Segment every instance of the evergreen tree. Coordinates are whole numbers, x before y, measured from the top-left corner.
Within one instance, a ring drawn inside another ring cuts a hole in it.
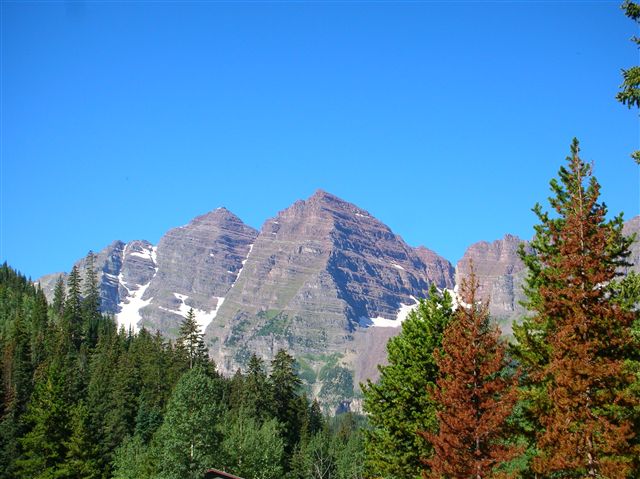
[[[54,289],[53,305],[53,310],[55,314],[58,318],[62,318],[64,307],[66,301],[65,286],[63,276],[59,275],[56,281]]]
[[[618,101],[629,108],[636,107],[640,107],[640,66],[634,66],[627,69],[622,69],[623,81],[620,92],[615,96]],[[622,6],[627,17],[632,20],[637,24],[640,24],[640,4],[630,0],[625,0]],[[640,151],[634,151],[631,156],[640,165]],[[640,46],[640,38],[635,36],[631,39],[636,45]]]
[[[614,288],[608,287],[616,277],[618,268],[625,265],[631,239],[622,237],[622,216],[606,221],[606,206],[598,202],[600,186],[591,173],[591,167],[580,160],[578,142],[574,139],[567,166],[560,169],[559,180],[551,180],[553,195],[549,200],[555,214],[553,218],[538,205],[534,209],[541,223],[531,244],[532,253],[522,255],[530,271],[527,281],[528,307],[533,314],[516,330],[518,342],[515,352],[523,365],[529,385],[525,391],[536,426],[537,457],[533,461],[533,470],[545,476],[627,478],[632,471],[631,459],[639,452],[633,445],[637,432],[633,424],[637,400],[629,392],[635,378],[628,369],[627,361],[637,356],[637,344],[631,335],[631,325],[637,314],[621,306]]]
[[[293,357],[281,348],[276,354],[271,364],[271,372],[269,380],[271,386],[274,412],[276,419],[283,425],[283,436],[285,448],[285,455],[289,457],[298,441],[300,437],[301,425],[299,420],[298,395],[298,391],[302,383],[301,379],[297,376],[296,363]]]
[[[27,431],[22,416],[26,410],[28,401],[33,388],[33,370],[29,335],[24,317],[25,311],[16,309],[13,316],[11,332],[2,350],[3,354],[1,365],[4,372],[4,379],[3,412],[0,418],[0,463],[4,470],[0,472],[0,478],[13,477],[14,471],[14,461],[20,455],[19,438]]]
[[[42,479],[55,477],[55,472],[66,456],[66,442],[70,435],[69,412],[69,404],[65,397],[65,378],[57,368],[51,366],[46,376],[36,384],[36,388],[24,418],[30,428],[29,432],[20,440],[23,451],[23,456],[15,462],[21,477],[25,477]]]
[[[82,400],[73,408],[71,415],[71,425],[70,423],[71,434],[69,438],[65,443],[66,453],[64,461],[56,468],[55,478],[81,479],[97,479],[102,477],[97,459],[97,446],[92,442],[87,429],[88,411],[86,406]]]
[[[168,405],[163,424],[157,432],[159,471],[158,476],[164,479],[201,479],[203,473],[207,468],[214,467],[221,462],[220,447],[221,438],[217,427],[222,413],[220,380],[212,379],[203,367],[197,366],[183,374],[176,385]]]
[[[77,266],[74,266],[68,277],[67,284],[68,288],[64,306],[63,317],[62,338],[65,342],[68,339],[76,350],[79,350],[84,337],[83,330],[83,323],[80,274]]]
[[[193,369],[196,365],[205,366],[208,361],[208,352],[203,339],[204,334],[200,332],[200,326],[197,324],[193,308],[190,308],[180,327],[179,336],[176,343],[177,349],[185,356],[189,369]]]
[[[427,392],[427,387],[435,383],[438,376],[438,367],[432,353],[441,345],[443,331],[452,317],[452,300],[446,290],[442,295],[432,286],[427,300],[421,300],[419,305],[402,324],[401,333],[387,342],[388,365],[380,367],[380,378],[376,384],[369,381],[363,388],[365,410],[368,414],[370,427],[365,433],[365,445],[367,456],[367,469],[370,474],[386,478],[405,478],[418,477],[422,468],[421,458],[430,457],[431,445],[418,436],[417,431],[434,431],[436,427],[435,405]]]
[[[264,361],[253,353],[248,364],[247,371],[242,385],[241,406],[250,416],[261,422],[272,416],[271,408],[272,404],[270,391],[267,374],[264,368]]]
[[[82,302],[83,318],[83,333],[88,342],[90,347],[94,347],[97,342],[99,324],[102,318],[100,310],[101,301],[99,285],[95,265],[96,255],[90,250],[85,261],[86,267],[85,271],[84,290],[84,297]]]
[[[498,468],[519,454],[518,448],[507,444],[507,419],[511,414],[517,398],[514,378],[505,377],[504,373],[506,369],[505,347],[500,341],[500,330],[490,321],[487,304],[479,304],[477,296],[478,283],[473,272],[468,281],[463,281],[461,289],[461,303],[451,324],[445,329],[441,350],[435,356],[439,372],[437,387],[429,387],[430,394],[438,406],[437,419],[439,432],[420,431],[421,436],[433,445],[434,455],[425,461],[428,468],[425,472],[425,477],[436,479],[443,477],[470,478],[479,479],[500,477],[505,473]]]

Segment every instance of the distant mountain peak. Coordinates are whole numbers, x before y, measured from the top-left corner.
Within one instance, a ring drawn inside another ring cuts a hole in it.
[[[225,207],[221,206],[213,210],[198,216],[191,220],[186,226],[201,224],[222,224],[228,222],[242,222],[240,218],[232,212]]]

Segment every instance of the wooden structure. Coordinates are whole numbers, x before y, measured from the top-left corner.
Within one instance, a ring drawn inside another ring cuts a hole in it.
[[[242,479],[242,478],[225,472],[220,470],[214,469],[210,469],[205,472],[204,479]]]

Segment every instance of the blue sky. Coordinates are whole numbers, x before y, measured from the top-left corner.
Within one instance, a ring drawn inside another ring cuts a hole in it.
[[[628,39],[637,31],[615,2],[174,2],[3,2],[1,6],[1,258],[32,277],[68,269],[74,260],[117,240],[147,239],[155,243],[167,229],[187,223],[194,216],[223,205],[256,229],[280,210],[322,188],[368,210],[414,246],[423,244],[455,262],[473,241],[498,239],[508,232],[529,238],[535,219],[529,208],[548,197],[548,183],[564,160],[574,135],[581,140],[584,159],[593,160],[609,210],[632,217],[640,213],[639,169],[628,156],[639,144],[638,115],[615,102],[621,69],[638,63],[638,51]]]

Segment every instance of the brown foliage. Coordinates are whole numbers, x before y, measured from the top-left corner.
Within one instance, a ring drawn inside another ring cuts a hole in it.
[[[436,435],[425,431],[418,432],[434,447],[434,456],[424,462],[429,468],[422,475],[428,479],[452,478],[471,478],[478,479],[503,477],[495,471],[495,467],[515,457],[519,451],[514,446],[505,444],[506,420],[511,413],[516,400],[515,378],[504,377],[505,361],[505,348],[500,339],[500,333],[496,325],[491,324],[486,304],[479,304],[476,296],[478,284],[473,273],[468,281],[463,282],[461,299],[463,303],[457,310],[455,318],[445,331],[443,339],[443,351],[436,357],[441,376],[437,381],[437,387],[431,390],[432,397],[441,406],[437,415],[439,431]]]
[[[535,307],[537,318],[550,324],[548,340],[549,361],[531,375],[533,380],[547,383],[545,407],[538,418],[543,429],[538,435],[537,442],[540,453],[533,463],[534,470],[545,475],[558,473],[563,477],[602,477],[610,479],[627,478],[630,472],[630,461],[634,453],[629,443],[635,433],[624,412],[635,402],[627,390],[633,378],[624,368],[624,359],[632,346],[630,327],[635,315],[622,309],[610,299],[605,286],[617,276],[615,269],[621,254],[614,244],[615,232],[605,220],[606,208],[598,203],[599,185],[593,178],[586,189],[582,183],[590,174],[590,168],[579,160],[576,141],[568,170],[562,171],[567,195],[552,204],[563,220],[550,223],[550,243],[554,245],[554,252],[540,255],[540,298]]]

